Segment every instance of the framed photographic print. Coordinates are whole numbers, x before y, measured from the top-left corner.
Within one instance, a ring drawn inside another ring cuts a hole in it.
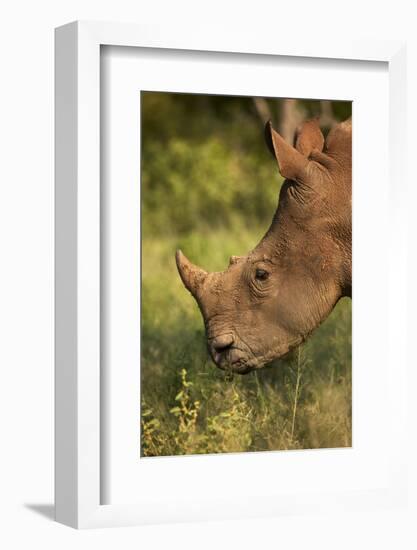
[[[281,40],[220,32],[215,38],[205,29],[178,32],[127,25],[76,22],[56,30],[56,520],[77,527],[262,516],[294,512],[401,505],[405,497],[404,447],[405,391],[405,254],[400,245],[404,231],[401,185],[405,113],[403,107],[404,45],[385,41],[325,43]],[[386,448],[387,435],[396,445]]]

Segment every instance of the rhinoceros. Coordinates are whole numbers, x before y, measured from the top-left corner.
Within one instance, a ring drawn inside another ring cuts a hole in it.
[[[317,119],[305,121],[297,130],[293,146],[287,143],[268,121],[265,128],[266,144],[277,161],[279,171],[285,179],[280,190],[278,205],[269,229],[259,243],[248,255],[241,257],[232,256],[226,271],[210,273],[191,263],[179,249],[176,253],[176,262],[182,282],[196,300],[203,316],[209,351],[214,362],[218,367],[242,374],[261,368],[273,360],[281,357],[300,344],[327,318],[340,298],[351,295],[352,279],[351,238],[352,123],[351,118],[334,126],[325,141]]]

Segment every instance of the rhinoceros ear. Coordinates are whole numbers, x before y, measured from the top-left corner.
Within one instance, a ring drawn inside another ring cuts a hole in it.
[[[308,159],[295,148],[287,143],[278,132],[274,130],[270,121],[265,125],[265,137],[268,148],[277,160],[280,173],[284,178],[292,180],[302,180],[306,167],[308,163]]]
[[[306,157],[309,157],[313,150],[321,152],[323,151],[324,143],[324,137],[320,128],[318,119],[316,118],[304,122],[297,128],[296,135],[295,146],[298,151]]]

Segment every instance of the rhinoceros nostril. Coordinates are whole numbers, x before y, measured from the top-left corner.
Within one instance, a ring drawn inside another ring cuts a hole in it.
[[[214,349],[217,353],[221,353],[227,351],[233,345],[234,341],[232,335],[223,335],[216,338],[212,340],[212,345]]]

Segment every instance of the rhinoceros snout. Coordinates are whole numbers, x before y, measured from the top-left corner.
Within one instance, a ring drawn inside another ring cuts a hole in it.
[[[232,334],[223,334],[209,339],[209,350],[215,363],[219,366],[230,361],[230,354],[232,347],[234,343],[234,339]]]
[[[215,338],[211,341],[211,345],[217,353],[221,354],[222,353],[230,349],[234,342],[234,338],[231,334],[227,334],[225,335],[219,336]]]
[[[247,365],[247,354],[240,348],[233,335],[234,334],[222,334],[222,335],[209,339],[209,350],[216,365],[221,369],[241,374],[245,374],[253,369]]]

